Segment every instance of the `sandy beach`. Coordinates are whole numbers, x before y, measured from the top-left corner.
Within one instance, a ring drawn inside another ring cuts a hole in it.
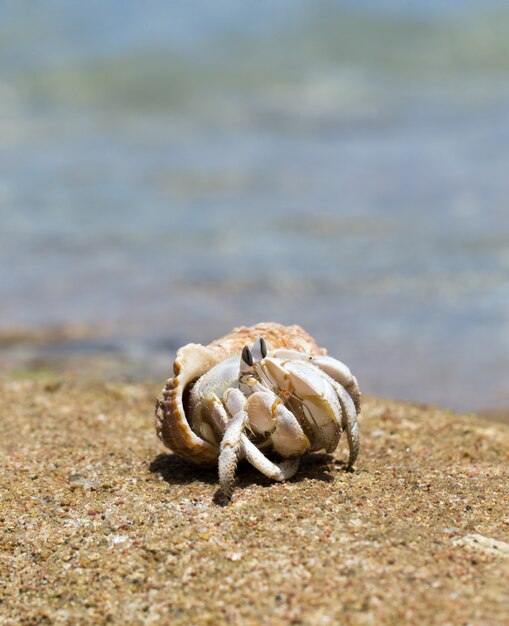
[[[227,508],[212,503],[217,484],[214,470],[203,470],[176,458],[157,441],[153,426],[153,404],[159,388],[152,383],[127,384],[84,381],[72,376],[3,377],[0,389],[1,453],[0,625],[9,626],[40,624],[260,624],[316,624],[438,624],[501,625],[507,622],[509,555],[508,473],[509,429],[506,425],[427,407],[367,397],[361,414],[362,451],[353,474],[345,472],[346,445],[343,441],[334,456],[310,455],[296,477],[287,483],[275,484],[243,465],[234,499]]]

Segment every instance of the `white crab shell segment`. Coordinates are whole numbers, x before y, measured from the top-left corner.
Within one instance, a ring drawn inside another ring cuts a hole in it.
[[[325,351],[319,348],[311,336],[298,326],[285,326],[270,322],[248,327],[237,327],[230,333],[206,346],[198,344],[187,344],[178,350],[173,366],[173,377],[168,380],[156,404],[155,419],[156,433],[165,445],[181,456],[200,464],[216,464],[221,449],[216,441],[218,435],[214,430],[213,422],[203,419],[204,414],[196,410],[190,411],[191,390],[199,385],[214,387],[217,382],[216,377],[219,372],[223,382],[218,385],[221,389],[229,384],[230,368],[223,363],[235,355],[235,377],[238,376],[239,355],[245,345],[250,345],[261,336],[275,349],[282,349],[317,355],[325,355]],[[201,410],[212,416],[216,392],[210,389],[205,392]],[[224,368],[215,370],[207,378],[207,373],[222,363]]]

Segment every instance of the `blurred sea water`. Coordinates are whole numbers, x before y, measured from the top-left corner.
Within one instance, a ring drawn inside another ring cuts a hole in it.
[[[207,342],[235,326],[267,320],[301,324],[355,371],[367,392],[470,410],[509,408],[509,6],[502,2],[348,2],[289,0],[236,3],[232,1],[175,3],[71,2],[48,0],[36,3],[0,2],[0,330],[5,337],[14,329],[38,329],[78,323],[96,329],[102,340],[33,347],[34,356],[104,351],[131,358],[133,375],[167,376],[174,349],[187,341]]]

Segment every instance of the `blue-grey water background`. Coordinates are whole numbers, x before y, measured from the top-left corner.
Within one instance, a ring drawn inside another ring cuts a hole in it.
[[[0,2],[0,328],[5,338],[14,329],[34,330],[79,324],[93,331],[83,339],[9,347],[2,358],[37,363],[60,356],[80,359],[95,353],[127,363],[132,374],[166,378],[175,348],[188,341],[207,342],[235,326],[267,320],[301,324],[355,371],[367,392],[473,410],[509,408],[509,6],[502,2],[305,1],[293,0],[151,2],[42,0],[38,2]]]

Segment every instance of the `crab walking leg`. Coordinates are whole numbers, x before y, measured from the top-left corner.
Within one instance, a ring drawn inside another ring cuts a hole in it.
[[[284,461],[279,465],[275,464],[265,457],[261,451],[244,435],[241,436],[243,454],[247,461],[266,476],[276,481],[283,481],[293,477],[298,470],[300,459],[288,459]]]
[[[220,439],[222,438],[230,419],[226,410],[221,401],[216,394],[211,394],[211,409],[210,413],[212,420],[212,427],[216,434],[218,434]]]
[[[223,436],[227,425],[230,419],[221,401],[215,393],[211,393],[209,397],[202,400],[203,404],[208,403],[208,411],[204,411],[202,406],[197,407],[193,413],[193,423],[198,430],[204,440],[216,446],[219,444]]]
[[[360,449],[360,439],[359,426],[357,418],[357,411],[353,400],[344,387],[336,381],[332,380],[333,386],[338,396],[342,409],[342,428],[346,430],[349,447],[349,455],[348,470],[352,467],[356,460]]]
[[[361,394],[356,377],[352,374],[350,370],[345,364],[338,360],[328,356],[318,356],[312,358],[311,362],[321,369],[324,372],[343,387],[345,388],[355,404],[356,412],[360,412],[360,400]]]
[[[237,389],[229,389],[225,394],[224,401],[230,413],[233,417],[226,427],[221,443],[218,464],[220,486],[224,497],[230,499],[233,492],[235,481],[235,474],[240,454],[242,451],[242,436],[248,420],[248,415],[245,409],[246,400],[242,393]]]

